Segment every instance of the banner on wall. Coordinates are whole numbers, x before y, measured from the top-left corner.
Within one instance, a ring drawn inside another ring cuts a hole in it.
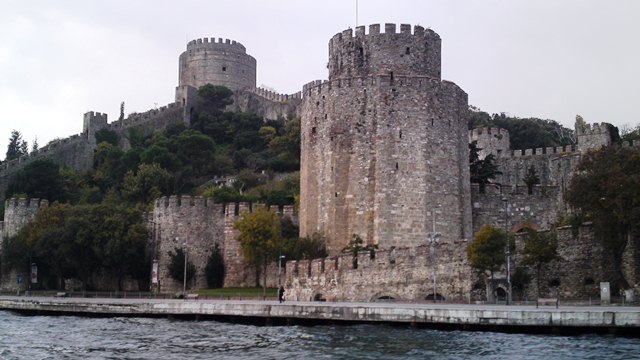
[[[157,261],[154,261],[152,266],[152,270],[151,279],[153,284],[157,284],[158,282],[158,265]]]
[[[38,283],[37,279],[38,269],[37,265],[34,262],[31,266],[31,279],[30,281],[33,285],[34,284]]]

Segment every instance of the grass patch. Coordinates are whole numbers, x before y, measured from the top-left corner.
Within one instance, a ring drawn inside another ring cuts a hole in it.
[[[196,291],[198,294],[211,297],[221,296],[226,297],[258,298],[263,298],[263,288],[259,288],[227,288],[205,289],[201,289]],[[277,288],[266,288],[266,297],[277,297]]]

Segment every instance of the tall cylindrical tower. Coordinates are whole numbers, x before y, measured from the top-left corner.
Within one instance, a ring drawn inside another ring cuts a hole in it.
[[[216,38],[204,38],[190,41],[187,45],[187,50],[179,56],[179,86],[187,85],[198,88],[209,83],[216,85],[222,85],[234,90],[256,87],[256,59],[247,54],[244,46],[238,42],[220,38],[216,42]]]
[[[302,148],[300,219],[301,237],[320,231],[326,235],[329,254],[336,254],[348,243],[353,234],[359,235],[368,243],[374,243],[383,248],[424,245],[435,221],[436,231],[441,232],[443,242],[471,237],[471,212],[468,159],[467,94],[453,83],[440,80],[440,38],[435,32],[416,26],[412,34],[410,25],[402,25],[398,34],[394,24],[385,24],[385,33],[380,33],[379,25],[371,25],[367,35],[364,27],[358,27],[354,37],[350,29],[336,35],[329,42],[329,82],[316,81],[305,85],[303,92],[301,136]]]

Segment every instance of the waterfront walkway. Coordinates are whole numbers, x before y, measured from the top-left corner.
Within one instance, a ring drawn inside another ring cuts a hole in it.
[[[582,332],[617,333],[640,337],[640,306],[562,306],[558,309],[553,306],[536,307],[530,306],[439,304],[389,302],[377,303],[337,302],[306,302],[288,301],[281,304],[277,301],[243,300],[193,300],[84,298],[62,298],[48,297],[0,296],[0,309],[40,315],[125,316],[171,317],[202,320],[209,319],[267,325],[381,323],[393,323],[449,329],[506,331],[547,333]]]

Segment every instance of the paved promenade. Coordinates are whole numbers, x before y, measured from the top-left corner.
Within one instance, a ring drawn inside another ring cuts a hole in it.
[[[24,313],[47,315],[68,314],[92,316],[141,316],[174,317],[196,319],[214,319],[262,324],[374,323],[395,323],[456,329],[531,332],[603,332],[633,334],[640,337],[640,307],[628,306],[562,306],[558,309],[550,306],[539,307],[525,306],[404,303],[308,302],[286,302],[281,304],[276,301],[242,300],[192,300],[81,298],[72,298],[0,296],[0,309],[16,311]]]

